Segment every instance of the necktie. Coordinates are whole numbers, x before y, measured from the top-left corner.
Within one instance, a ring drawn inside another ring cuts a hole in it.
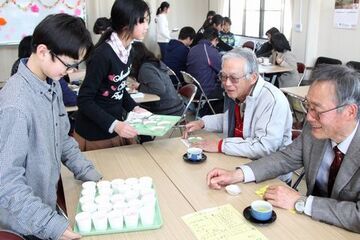
[[[329,170],[328,189],[328,195],[331,196],[332,189],[338,172],[341,165],[342,161],[344,157],[344,154],[339,150],[337,146],[336,146],[333,148],[335,156],[333,161],[331,165]]]

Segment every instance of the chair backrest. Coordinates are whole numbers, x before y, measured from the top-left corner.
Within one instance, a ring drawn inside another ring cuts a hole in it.
[[[181,82],[177,75],[176,74],[171,68],[167,66],[167,73],[170,77],[173,82],[174,86],[176,90],[179,90],[181,86]],[[175,79],[175,83],[174,81]]]
[[[343,63],[340,60],[332,58],[324,57],[320,56],[322,57],[318,57],[315,63],[314,67],[316,67],[320,64],[327,64],[340,65]]]
[[[306,68],[305,64],[301,62],[297,62],[297,70],[300,75],[301,73],[300,81],[299,79],[298,86],[302,85],[301,84],[301,83],[303,80],[306,74]]]
[[[0,239],[3,240],[25,240],[22,236],[18,235],[18,234],[11,231],[5,230],[0,230]]]
[[[186,117],[186,114],[191,104],[195,97],[197,91],[197,87],[193,84],[187,84],[179,89],[178,93],[187,100],[187,102],[186,106],[182,115],[182,118]]]
[[[180,72],[182,75],[185,82],[185,83],[190,84],[194,83],[194,77],[193,77],[188,73],[184,71],[180,71]]]
[[[244,48],[248,48],[252,50],[253,52],[255,48],[255,44],[254,41],[247,41],[243,43],[242,47]]]
[[[351,67],[353,68],[359,72],[360,72],[360,62],[354,61],[350,61],[346,63],[346,66]]]

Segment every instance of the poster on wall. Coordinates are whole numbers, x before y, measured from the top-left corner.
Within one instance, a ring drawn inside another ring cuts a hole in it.
[[[335,3],[334,22],[334,26],[338,28],[352,29],[356,28],[358,24],[359,8],[359,0],[336,0]]]
[[[85,10],[85,0],[0,0],[0,45],[5,45],[18,44],[23,37],[32,34],[34,29],[38,23],[48,15],[50,14],[65,13],[83,18],[85,20],[86,13]]]

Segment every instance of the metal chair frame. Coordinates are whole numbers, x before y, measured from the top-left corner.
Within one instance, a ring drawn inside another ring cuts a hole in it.
[[[177,81],[176,86],[174,85],[175,88],[178,92],[179,90],[180,89],[182,85],[180,80],[176,74],[171,68],[167,66],[167,72],[170,77],[173,76],[174,76],[174,77],[176,80]]]

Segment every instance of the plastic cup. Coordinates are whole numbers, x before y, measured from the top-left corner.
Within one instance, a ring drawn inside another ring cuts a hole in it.
[[[123,211],[128,208],[128,204],[124,202],[117,202],[113,204],[113,208],[114,210],[118,210]]]
[[[128,178],[125,180],[125,184],[131,186],[137,185],[138,183],[138,179],[136,178]]]
[[[90,232],[91,230],[91,214],[87,212],[82,212],[77,214],[76,213],[75,220],[77,225],[80,232]]]
[[[131,187],[129,186],[124,183],[123,184],[119,184],[113,185],[113,189],[115,193],[123,194]]]
[[[150,195],[146,195],[144,196],[143,196],[141,200],[143,204],[143,206],[154,207],[155,207],[156,201],[156,200],[155,196]]]
[[[155,196],[155,190],[151,188],[145,188],[140,190],[140,195],[143,197],[148,195],[153,196]]]
[[[92,203],[84,203],[81,207],[82,211],[85,212],[93,213],[93,212],[97,211],[97,205],[95,203],[91,202]]]
[[[139,196],[139,191],[134,189],[130,189],[126,191],[124,195],[127,202],[128,200],[128,202],[131,201],[133,199],[137,199]]]
[[[90,196],[85,196],[87,195],[80,197],[79,202],[82,207],[85,203],[94,203],[94,198]]]
[[[103,188],[111,188],[111,184],[110,181],[104,180],[100,181],[97,183],[97,185],[98,189]]]
[[[110,201],[113,205],[114,204],[118,202],[124,202],[125,200],[125,199],[124,195],[120,194],[115,194],[110,197]]]
[[[123,179],[118,178],[111,181],[111,186],[113,189],[117,189],[115,188],[119,185],[121,185],[125,184],[125,180]]]
[[[138,199],[133,199],[127,202],[128,206],[128,207],[138,209],[143,206],[143,202]]]
[[[98,211],[109,212],[113,209],[113,205],[112,204],[108,202],[109,203],[103,203],[97,204],[97,209]]]
[[[96,191],[96,182],[92,181],[87,181],[83,183],[82,184],[82,188],[85,189],[95,189]]]
[[[108,218],[110,226],[113,229],[118,229],[116,230],[122,229],[124,224],[123,215],[122,211],[116,210],[114,210],[108,213]]]
[[[100,231],[105,231],[107,228],[107,213],[102,211],[95,211],[91,216],[91,218],[93,222],[95,229],[95,230]]]
[[[97,204],[101,204],[110,203],[110,197],[105,195],[100,195],[95,198],[95,203]]]
[[[139,178],[139,185],[143,188],[151,188],[153,184],[153,180],[152,178],[148,176],[144,176],[144,177]]]
[[[133,208],[128,208],[124,210],[124,216],[125,224],[127,228],[133,228],[137,227],[139,218],[139,214],[137,210]]]
[[[140,208],[139,212],[141,221],[144,226],[152,225],[154,223],[155,209],[156,208],[148,206],[144,206]]]
[[[105,187],[101,188],[99,188],[98,191],[99,195],[110,196],[113,194],[113,189]]]
[[[90,198],[95,198],[96,193],[96,189],[86,188],[87,189],[83,189],[81,192],[81,195],[83,196],[92,197]]]

